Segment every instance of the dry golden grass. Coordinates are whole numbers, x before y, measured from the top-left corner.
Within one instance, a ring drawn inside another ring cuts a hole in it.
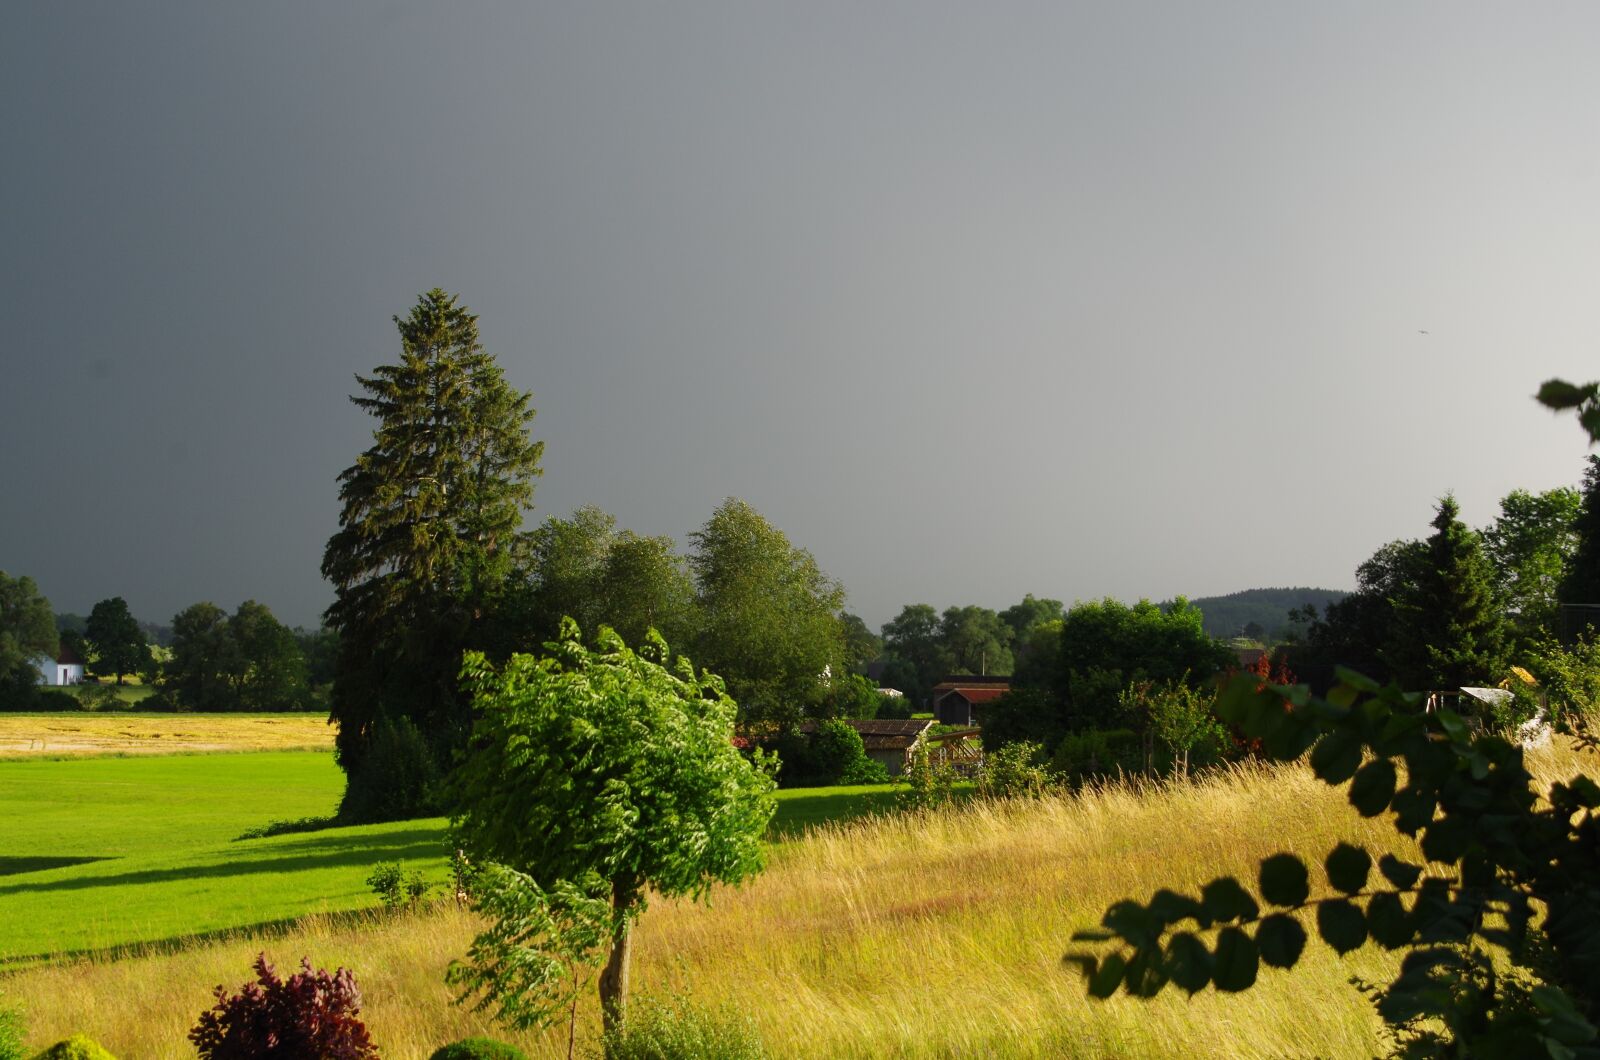
[[[1242,768],[1189,783],[1134,790],[1121,786],[1038,802],[975,804],[953,814],[887,817],[827,828],[774,848],[769,871],[744,889],[718,891],[711,907],[657,900],[641,920],[635,990],[677,991],[713,1007],[729,1002],[749,1016],[771,1054],[782,1057],[1366,1057],[1378,1051],[1380,1024],[1348,979],[1388,981],[1398,960],[1372,947],[1342,959],[1315,941],[1292,973],[1264,970],[1257,987],[1241,995],[1165,993],[1153,1001],[1092,1001],[1061,959],[1073,930],[1093,924],[1110,902],[1166,886],[1191,889],[1220,873],[1251,877],[1260,858],[1286,848],[1317,862],[1341,838],[1413,855],[1410,844],[1382,822],[1364,821],[1302,765]],[[307,954],[317,965],[354,967],[374,1037],[390,1057],[424,1057],[441,1043],[474,1033],[503,1034],[453,1005],[441,977],[448,960],[463,953],[477,926],[471,914],[442,907],[416,916],[311,920],[280,937],[209,943],[172,954],[25,970],[0,980],[0,990],[25,1007],[39,1044],[85,1030],[124,1058],[186,1056],[185,1036],[215,983],[241,984],[254,954],[263,948],[284,968]],[[1536,755],[1535,767],[1545,779],[1570,776],[1579,764],[1569,748]],[[566,1029],[519,1040],[537,1056],[565,1055]],[[599,1017],[588,996],[579,1012],[579,1042],[594,1045]]]
[[[219,752],[224,751],[332,750],[335,731],[323,714],[234,715],[142,714],[108,713],[0,714],[0,759],[25,757]]]

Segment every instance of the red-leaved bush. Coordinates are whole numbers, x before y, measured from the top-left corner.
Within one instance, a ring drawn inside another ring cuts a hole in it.
[[[302,959],[300,972],[282,980],[262,953],[253,964],[258,982],[246,984],[232,997],[223,985],[216,988],[216,1005],[202,1014],[189,1036],[202,1060],[255,1060],[259,1058],[319,1058],[323,1060],[375,1060],[379,1055],[359,1017],[360,995],[350,970],[341,967],[332,975],[321,969],[313,970],[308,959]]]

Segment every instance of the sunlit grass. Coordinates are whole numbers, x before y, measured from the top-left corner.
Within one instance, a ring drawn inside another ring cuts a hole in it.
[[[129,754],[201,753],[222,751],[331,750],[335,732],[324,713],[225,714],[137,713],[118,711],[105,713],[75,712],[27,714],[0,713],[0,761],[18,758]]]

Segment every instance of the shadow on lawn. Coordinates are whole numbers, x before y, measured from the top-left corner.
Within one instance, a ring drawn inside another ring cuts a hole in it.
[[[98,856],[16,856],[14,857],[0,857],[0,877],[30,873],[106,860],[109,858]]]
[[[274,856],[231,860],[220,864],[151,869],[117,873],[83,875],[43,882],[20,882],[0,885],[0,897],[17,893],[82,890],[103,887],[159,883],[183,879],[221,878],[259,873],[287,873],[320,868],[367,866],[380,861],[443,857],[446,851],[442,829],[422,827],[358,837],[334,836],[273,847]]]

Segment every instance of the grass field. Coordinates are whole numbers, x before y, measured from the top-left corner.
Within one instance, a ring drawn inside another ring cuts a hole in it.
[[[338,828],[239,841],[239,835],[276,821],[332,816],[343,788],[343,776],[326,751],[0,760],[0,820],[6,821],[0,858],[0,962],[183,938],[318,913],[371,907],[377,901],[364,881],[374,863],[398,860],[440,885],[448,878],[443,818],[388,825]],[[782,791],[772,834],[786,838],[828,819],[844,819],[886,808],[896,796],[892,786]],[[249,718],[231,718],[206,723],[249,736]]]
[[[335,732],[324,714],[220,714],[118,713],[86,713],[0,714],[0,758],[110,754],[164,754],[226,751],[331,749]]]
[[[743,889],[717,889],[709,906],[656,900],[640,921],[635,990],[682,993],[708,1006],[735,1005],[777,1057],[997,1056],[1046,1057],[1365,1057],[1381,1051],[1380,1024],[1348,979],[1388,980],[1397,957],[1368,948],[1341,959],[1317,943],[1293,973],[1264,971],[1258,987],[1244,994],[1092,1002],[1060,960],[1074,930],[1093,924],[1112,901],[1168,887],[1191,889],[1220,873],[1251,874],[1260,857],[1287,848],[1316,861],[1340,838],[1415,857],[1411,844],[1382,822],[1363,820],[1302,766],[1252,767],[1140,791],[1119,787],[1032,802],[967,804],[953,813],[892,815],[818,827],[771,847],[769,870]],[[448,902],[417,914],[330,916],[145,955],[98,953],[0,973],[0,992],[25,1008],[40,1046],[77,1029],[93,1034],[121,1057],[186,1056],[185,1034],[219,982],[238,986],[258,950],[289,967],[304,954],[320,965],[353,967],[365,998],[365,1015],[386,1057],[424,1057],[440,1043],[472,1033],[499,1032],[453,1005],[441,976],[480,925]],[[339,882],[365,875],[353,847],[422,853],[428,822],[408,822],[391,833],[342,830],[248,842],[245,870],[214,864],[215,877],[246,888],[274,887],[273,862],[338,894]],[[826,802],[840,793],[784,793],[790,834],[831,806],[860,809],[880,793],[867,789],[854,802]],[[205,758],[127,759],[0,764],[0,777],[20,767],[143,766],[164,762],[241,762],[269,755]],[[1594,765],[1558,747],[1529,758],[1545,781]],[[215,806],[191,808],[192,830],[218,837],[240,823]],[[539,1057],[565,1055],[565,1027],[521,1040]],[[151,878],[108,881],[104,893],[128,895],[182,883]],[[579,1041],[594,1044],[599,1018],[590,996],[579,1013]],[[157,842],[177,825],[153,823],[128,845]],[[30,873],[0,878],[0,885],[51,877]],[[94,863],[50,871],[71,874],[116,863]],[[176,902],[195,909],[214,891]],[[25,890],[0,895],[8,912]],[[143,873],[162,871],[154,855],[145,857]]]

